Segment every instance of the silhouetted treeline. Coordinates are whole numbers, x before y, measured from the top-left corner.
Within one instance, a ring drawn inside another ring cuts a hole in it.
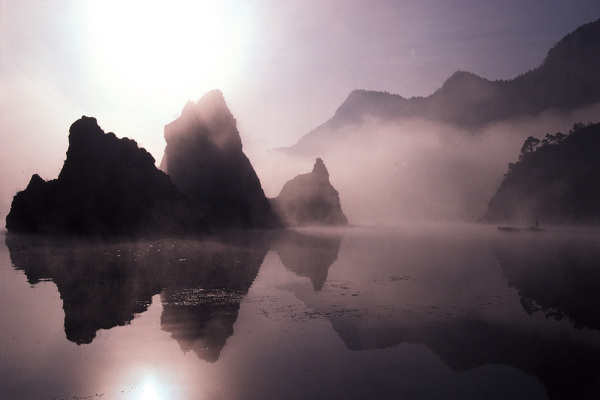
[[[573,224],[600,224],[600,124],[588,124],[576,123],[569,133],[547,134],[543,140],[532,137],[526,139],[517,162],[510,164],[504,180],[494,197],[490,201],[484,220],[491,221],[516,221],[535,218],[546,223]]]

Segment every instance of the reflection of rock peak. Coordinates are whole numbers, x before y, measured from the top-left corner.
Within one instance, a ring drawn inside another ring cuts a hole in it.
[[[314,290],[317,291],[321,290],[327,278],[329,269],[333,263],[337,260],[342,237],[335,235],[316,235],[300,233],[293,230],[284,230],[277,237],[273,245],[274,250],[278,253],[280,259],[285,267],[299,276],[306,276],[311,280]]]

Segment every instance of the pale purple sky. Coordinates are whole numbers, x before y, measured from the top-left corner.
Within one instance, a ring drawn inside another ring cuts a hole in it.
[[[578,26],[600,18],[599,0],[510,0],[506,1],[444,0],[320,0],[192,1],[172,0],[163,2],[115,0],[91,1],[40,0],[1,0],[0,7],[0,156],[3,166],[0,178],[0,216],[5,216],[15,191],[23,189],[34,172],[48,180],[56,177],[63,163],[69,125],[82,115],[95,116],[103,130],[133,138],[160,160],[164,146],[163,126],[175,118],[188,100],[196,100],[213,88],[221,89],[236,119],[245,147],[260,150],[289,145],[330,117],[352,89],[384,90],[407,97],[431,95],[455,70],[469,71],[489,79],[510,79],[539,65],[550,47]]]

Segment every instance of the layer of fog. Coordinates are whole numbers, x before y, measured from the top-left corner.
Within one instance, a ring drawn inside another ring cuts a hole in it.
[[[373,119],[360,126],[352,126],[330,135],[333,139],[323,144],[324,151],[305,157],[288,156],[280,152],[244,145],[244,151],[251,160],[267,197],[276,197],[286,181],[298,175],[311,172],[316,157],[322,157],[329,172],[331,183],[339,191],[343,210],[352,224],[373,224],[394,225],[408,220],[451,221],[475,221],[483,214],[490,199],[500,185],[508,163],[516,161],[525,138],[529,136],[543,138],[546,133],[567,132],[575,122],[599,122],[600,104],[566,114],[548,112],[539,117],[493,124],[474,133],[427,121],[406,121],[396,124],[380,123]],[[47,180],[56,178],[64,161],[67,148],[68,128],[73,121],[59,113],[50,113],[65,130],[48,132],[42,127],[29,134],[30,145],[26,154],[15,150],[5,141],[1,151],[5,167],[1,177],[0,202],[1,230],[14,195],[25,188],[33,173],[37,173]],[[163,151],[148,148],[159,164]],[[118,137],[136,137],[130,132],[115,132]],[[241,130],[242,141],[246,145],[248,132]],[[111,130],[99,118],[99,124],[107,132]],[[12,127],[5,123],[2,128],[10,131]],[[155,130],[162,135],[162,126]]]
[[[575,122],[596,122],[600,112],[600,103],[571,113],[546,112],[540,116],[494,123],[473,132],[430,121],[414,120],[391,123],[370,119],[359,126],[353,125],[327,134],[318,145],[319,150],[308,156],[291,156],[277,150],[266,152],[247,152],[268,196],[276,197],[285,182],[299,174],[310,172],[316,157],[322,157],[329,172],[331,184],[339,191],[343,210],[351,224],[370,225],[394,225],[409,221],[452,221],[474,222],[484,214],[488,203],[500,185],[509,163],[517,161],[524,140],[529,136],[543,138],[546,133],[568,132]]]

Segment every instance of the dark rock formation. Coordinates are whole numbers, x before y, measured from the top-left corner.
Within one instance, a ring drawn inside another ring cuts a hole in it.
[[[277,198],[271,200],[274,209],[281,219],[287,223],[293,225],[347,225],[348,221],[341,208],[339,194],[331,184],[329,180],[329,174],[322,160],[318,157],[311,173],[299,175],[285,184]]]
[[[71,125],[66,160],[57,179],[46,182],[37,175],[33,176],[27,188],[14,197],[11,210],[6,219],[6,227],[9,231],[18,232],[91,236],[130,236],[163,235],[199,230],[202,225],[193,215],[190,203],[179,192],[168,176],[156,168],[154,158],[134,141],[126,138],[119,139],[112,133],[105,134],[94,118],[83,117]]]
[[[261,228],[277,226],[278,222],[263,191],[259,180],[250,162],[243,152],[241,139],[236,126],[236,121],[227,106],[221,92],[216,90],[207,94],[196,103],[190,102],[185,106],[180,117],[165,127],[165,139],[167,144],[161,165],[161,169],[169,174],[178,189],[194,203],[211,226],[219,228]]]
[[[600,149],[600,124],[587,125],[576,124],[567,136],[560,132],[554,135],[548,134],[544,140],[529,137],[525,142],[518,162],[510,164],[504,180],[496,193],[489,203],[487,212],[483,219],[490,222],[531,220],[536,217],[541,223],[575,224],[600,224],[600,160],[598,156]]]
[[[360,124],[371,116],[390,123],[402,119],[417,118],[442,122],[465,128],[476,128],[491,122],[529,115],[538,115],[548,109],[567,111],[600,102],[600,76],[597,72],[600,68],[600,20],[582,26],[566,36],[550,49],[542,65],[511,80],[491,81],[468,72],[460,71],[455,73],[431,96],[407,98],[394,94],[365,90],[354,90],[337,110],[332,118],[304,136],[293,146],[282,150],[293,154],[314,155],[322,152],[324,143],[332,143],[327,139],[335,138],[340,142],[344,126]]]

